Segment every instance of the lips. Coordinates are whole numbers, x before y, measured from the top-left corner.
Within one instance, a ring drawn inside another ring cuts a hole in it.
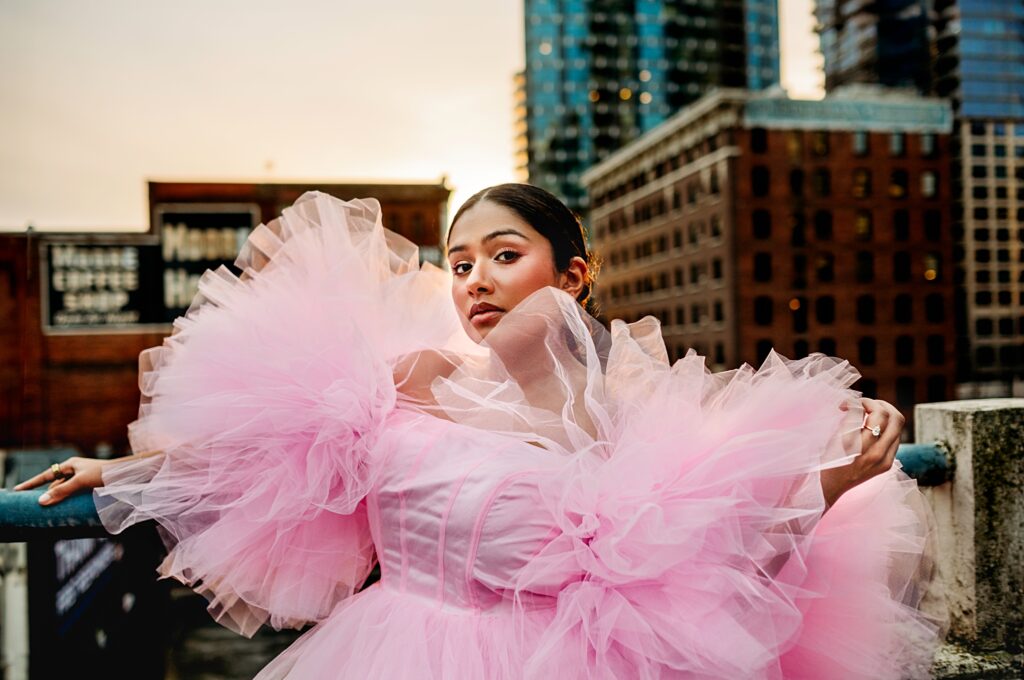
[[[505,310],[494,305],[484,302],[480,302],[472,305],[469,314],[470,321],[474,323],[485,323],[495,319]]]

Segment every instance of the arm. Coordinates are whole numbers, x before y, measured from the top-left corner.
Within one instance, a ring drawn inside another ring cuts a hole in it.
[[[104,460],[79,457],[71,457],[57,466],[61,474],[50,468],[15,486],[13,490],[18,491],[36,488],[49,482],[49,490],[39,498],[39,503],[44,506],[53,505],[78,492],[103,486],[102,471],[105,466],[118,464],[162,454],[162,451],[147,451],[122,458]]]
[[[905,423],[905,418],[897,409],[887,402],[873,399],[860,399],[865,412],[865,423],[861,433],[861,454],[845,466],[823,470],[820,475],[822,489],[826,504],[826,508],[830,508],[842,494],[863,482],[887,471],[892,467],[900,441],[900,436]],[[878,425],[880,432],[876,437],[870,429]]]

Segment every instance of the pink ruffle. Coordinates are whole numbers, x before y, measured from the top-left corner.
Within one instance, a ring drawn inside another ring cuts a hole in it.
[[[419,269],[415,246],[383,229],[376,201],[344,203],[320,194],[307,194],[279,219],[254,231],[235,264],[244,272],[238,279],[223,267],[202,277],[199,295],[163,346],[149,350],[140,358],[143,399],[139,419],[129,427],[135,452],[162,450],[165,454],[107,468],[96,499],[102,521],[112,533],[143,519],[157,519],[171,549],[160,573],[194,585],[210,599],[211,613],[225,625],[250,636],[265,620],[278,628],[319,620],[361,585],[375,561],[362,500],[372,487],[380,465],[374,444],[397,399],[392,362],[423,347],[440,347],[463,332],[451,306],[446,277],[439,270]],[[418,322],[424,333],[398,332]]]

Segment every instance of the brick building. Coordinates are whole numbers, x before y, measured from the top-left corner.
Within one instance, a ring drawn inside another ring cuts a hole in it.
[[[173,224],[174,245],[162,241],[172,237],[156,218],[146,232],[136,234],[0,233],[0,350],[0,447],[23,448],[58,444],[73,445],[87,454],[104,444],[117,453],[127,450],[127,424],[136,418],[138,408],[137,359],[141,350],[160,344],[170,327],[179,299],[168,305],[167,276],[172,267],[211,266],[233,260],[238,240],[259,222],[272,219],[306,190],[317,189],[344,198],[374,196],[381,201],[385,224],[422,246],[423,258],[440,260],[440,247],[450,189],[441,182],[437,184],[339,184],[149,183],[151,215],[205,216],[221,224]],[[164,254],[191,261],[173,263]],[[194,258],[186,255],[194,251],[202,254]]]
[[[633,320],[649,314],[660,318],[671,357],[679,357],[690,347],[704,355],[714,370],[761,362],[771,348],[791,358],[817,351],[849,359],[864,375],[857,388],[907,408],[917,402],[943,400],[954,394],[954,356],[952,256],[948,184],[951,114],[947,103],[912,96],[859,91],[856,99],[832,98],[821,101],[797,101],[739,90],[717,90],[584,174],[592,202],[591,223],[595,246],[605,263],[596,293],[607,316]]]

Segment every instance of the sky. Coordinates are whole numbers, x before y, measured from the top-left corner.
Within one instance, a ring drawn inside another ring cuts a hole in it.
[[[480,188],[514,179],[513,74],[523,66],[523,0],[377,0],[367,3],[309,0],[0,0],[0,228],[145,230],[147,180],[336,181],[447,181],[454,189],[452,209]],[[783,83],[792,96],[816,98],[821,94],[820,58],[812,31],[811,0],[780,0]]]

